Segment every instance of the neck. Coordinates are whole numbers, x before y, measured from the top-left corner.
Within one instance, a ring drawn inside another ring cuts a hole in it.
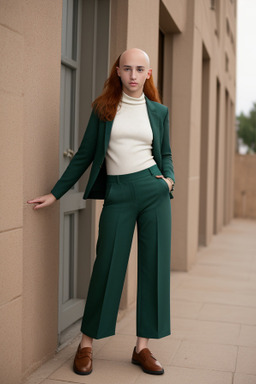
[[[136,98],[140,98],[143,94],[143,90],[139,90],[138,92],[130,92],[127,90],[122,89],[123,93],[124,93],[130,97]]]

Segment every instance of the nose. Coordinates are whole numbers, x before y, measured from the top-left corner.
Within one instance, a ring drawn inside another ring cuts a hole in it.
[[[136,68],[132,69],[131,74],[131,79],[133,79],[133,81],[136,77],[136,69],[134,69]]]

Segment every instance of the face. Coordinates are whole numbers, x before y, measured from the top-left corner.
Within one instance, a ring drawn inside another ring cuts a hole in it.
[[[149,59],[142,50],[136,49],[131,49],[126,51],[121,55],[119,67],[117,67],[117,75],[121,78],[123,91],[129,96],[134,97],[140,97],[142,94],[145,81],[151,77],[152,71],[149,67]]]

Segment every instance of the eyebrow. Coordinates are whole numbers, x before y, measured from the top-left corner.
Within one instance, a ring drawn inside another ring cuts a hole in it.
[[[133,66],[127,65],[123,65],[124,68],[130,68]],[[136,68],[145,68],[145,67],[141,65],[137,65],[139,66],[136,66]]]

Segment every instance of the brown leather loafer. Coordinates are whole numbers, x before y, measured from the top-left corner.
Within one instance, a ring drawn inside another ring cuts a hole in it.
[[[76,374],[83,375],[89,375],[92,371],[92,348],[90,347],[80,348],[80,344],[79,344],[74,360],[73,369]]]
[[[164,373],[164,370],[160,363],[157,360],[152,354],[148,348],[146,348],[142,349],[138,354],[136,351],[136,347],[135,347],[133,352],[132,359],[132,363],[141,366],[144,372],[149,374],[160,375]]]

